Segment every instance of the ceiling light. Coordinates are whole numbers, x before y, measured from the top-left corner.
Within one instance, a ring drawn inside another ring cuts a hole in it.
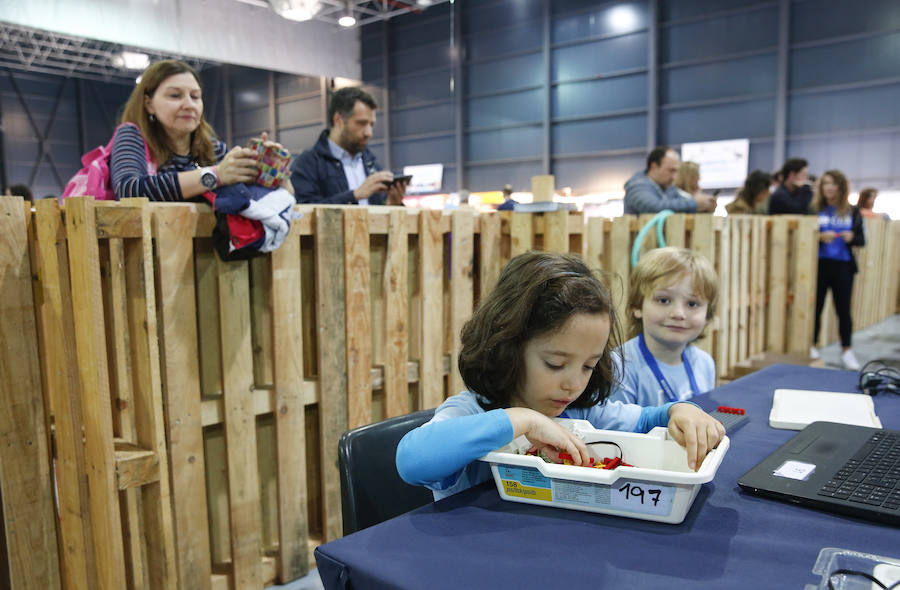
[[[423,7],[427,7],[433,4],[433,0],[416,0],[416,5]]]
[[[338,21],[338,24],[343,27],[352,27],[356,24],[356,20],[354,16],[350,14],[345,15],[340,17]]]
[[[319,0],[269,0],[273,9],[277,14],[286,19],[300,22],[312,19],[321,8]]]
[[[148,54],[136,52],[123,51],[120,53],[114,54],[111,58],[111,63],[116,67],[131,70],[144,70],[150,65],[150,58]]]

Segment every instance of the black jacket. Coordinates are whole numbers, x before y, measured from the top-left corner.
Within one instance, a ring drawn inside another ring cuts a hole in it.
[[[297,203],[314,204],[353,204],[357,202],[353,195],[353,191],[349,189],[342,163],[332,155],[328,142],[329,129],[324,129],[315,145],[294,159],[291,165],[291,179]],[[367,176],[382,169],[372,153],[367,147],[361,154]],[[369,199],[369,203],[375,205],[385,204],[387,196],[385,192],[373,194]]]

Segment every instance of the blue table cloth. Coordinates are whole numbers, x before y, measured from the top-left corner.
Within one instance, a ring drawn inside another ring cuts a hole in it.
[[[501,500],[492,481],[317,548],[315,554],[319,573],[326,588],[485,588],[489,589],[562,588],[799,588],[820,581],[811,570],[822,547],[836,547],[900,558],[900,528],[823,512],[750,495],[739,488],[736,480],[797,432],[770,428],[767,421],[775,388],[855,392],[859,373],[777,364],[714,390],[694,400],[709,412],[719,405],[744,408],[750,420],[730,435],[731,446],[713,481],[703,485],[683,524],[673,525]],[[873,401],[885,428],[900,429],[900,397],[879,395]]]

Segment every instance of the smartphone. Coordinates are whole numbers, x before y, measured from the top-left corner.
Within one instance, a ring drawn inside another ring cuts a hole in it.
[[[401,176],[395,176],[389,184],[392,185],[403,183],[408,183],[411,179],[413,175],[405,175]]]

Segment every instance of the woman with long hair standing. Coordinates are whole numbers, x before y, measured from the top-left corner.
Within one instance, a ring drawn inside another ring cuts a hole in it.
[[[839,322],[839,330],[842,348],[841,360],[847,369],[859,370],[860,365],[851,348],[852,322],[850,307],[854,276],[858,268],[851,246],[863,246],[865,242],[862,218],[857,208],[851,206],[848,201],[849,183],[845,175],[837,170],[829,170],[822,175],[817,193],[814,198],[813,209],[818,216],[819,232],[819,252],[815,318],[814,343],[818,341],[821,325],[821,316],[827,291],[831,290],[835,308]],[[819,358],[819,353],[813,344],[810,353],[813,358]]]

